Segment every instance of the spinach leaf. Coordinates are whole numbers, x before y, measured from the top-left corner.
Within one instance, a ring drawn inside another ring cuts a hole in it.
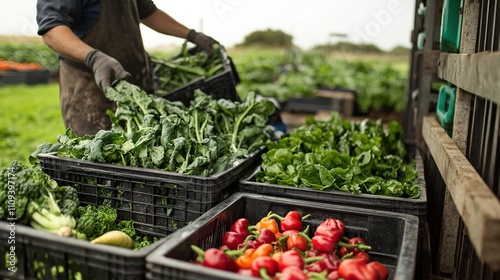
[[[259,182],[311,188],[318,190],[338,190],[353,193],[365,193],[390,196],[414,198],[419,197],[419,186],[415,183],[418,173],[415,169],[414,162],[405,163],[404,159],[406,152],[402,136],[402,129],[400,123],[390,122],[385,129],[381,121],[373,123],[367,120],[357,123],[342,119],[338,113],[333,112],[329,119],[323,120],[307,119],[305,124],[286,134],[277,142],[267,142],[268,151],[262,155],[261,169],[255,174],[255,180]]]

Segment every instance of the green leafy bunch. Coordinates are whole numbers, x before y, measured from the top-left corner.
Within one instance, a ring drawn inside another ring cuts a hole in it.
[[[82,237],[75,230],[76,222],[73,216],[76,212],[79,204],[77,190],[69,186],[60,186],[46,174],[41,170],[39,166],[25,166],[21,163],[17,161],[12,161],[9,167],[0,169],[0,219],[4,220],[8,218],[16,218],[18,223],[29,225],[40,230],[61,235]]]
[[[417,198],[419,194],[419,188],[415,181],[418,176],[414,161],[405,162],[406,151],[402,137],[402,126],[396,122],[390,122],[385,129],[381,121],[375,123],[365,120],[359,123],[342,119],[338,113],[333,113],[328,120],[307,119],[306,124],[297,128],[283,137],[277,142],[269,142],[267,146],[268,150],[262,157],[261,169],[256,175],[256,180],[261,182],[299,187],[308,187],[320,190],[338,190],[353,193],[363,193],[402,197]]]
[[[225,170],[238,160],[244,158],[265,145],[273,136],[273,127],[267,124],[268,119],[274,112],[275,108],[272,102],[266,99],[259,99],[252,92],[242,103],[223,99],[217,100],[199,90],[195,92],[193,99],[188,107],[179,102],[173,102],[160,97],[148,94],[136,86],[125,81],[121,81],[113,87],[108,87],[105,92],[106,96],[118,105],[115,111],[108,111],[112,125],[111,130],[101,130],[94,135],[76,136],[71,129],[67,129],[64,134],[58,136],[56,144],[43,143],[30,157],[36,160],[36,155],[47,151],[57,152],[57,156],[130,166],[157,169],[193,175],[208,176]]]

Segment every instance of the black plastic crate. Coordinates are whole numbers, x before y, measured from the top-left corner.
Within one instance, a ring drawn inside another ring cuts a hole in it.
[[[285,105],[282,111],[288,112],[311,113],[316,113],[320,111],[334,111],[335,107],[336,106],[332,106],[332,98],[312,96],[314,97],[291,97],[287,100]]]
[[[236,85],[241,81],[231,58],[227,54],[225,49],[222,45],[220,49],[220,54],[222,62],[223,71],[211,77],[207,78],[202,77],[190,82],[185,85],[160,96],[172,101],[180,101],[186,105],[194,98],[194,90],[199,89],[205,93],[210,95],[215,99],[228,99],[234,101],[241,101],[236,90]],[[188,50],[189,55],[203,50],[198,47],[193,47]],[[175,56],[170,59],[173,60],[179,56]]]
[[[0,72],[0,85],[5,85],[24,84],[29,85],[44,84],[48,83],[50,76],[50,72],[44,68],[40,70],[35,70],[15,71],[13,70]]]
[[[7,279],[76,279],[101,279],[105,280],[112,279],[131,279],[136,280],[145,279],[146,267],[145,257],[166,239],[161,240],[152,245],[137,251],[119,247],[94,244],[74,238],[66,238],[39,231],[27,226],[17,225],[14,232],[15,236],[15,245],[10,245],[6,242],[11,234],[7,222],[0,221],[0,238],[5,241],[0,244],[1,251],[5,253],[7,259],[1,258],[0,269],[0,279]],[[14,246],[17,261],[15,273],[11,273],[8,269],[10,265],[8,261],[11,246]],[[137,230],[138,233],[145,234],[142,230]],[[162,235],[155,235],[159,237],[165,237]]]
[[[182,102],[185,106],[189,106],[191,101],[194,100],[194,92],[202,87],[204,83],[204,78],[200,78],[196,79],[183,86],[176,89],[166,94],[160,95],[162,97],[168,100],[173,101],[178,101]]]
[[[420,173],[416,183],[419,185],[419,197],[415,199],[366,194],[353,194],[341,191],[321,191],[310,188],[298,188],[291,186],[263,183],[255,181],[255,175],[260,169],[259,165],[253,170],[241,178],[239,182],[239,191],[260,194],[298,199],[315,202],[320,202],[329,203],[337,205],[351,206],[369,209],[395,212],[413,215],[419,217],[419,240],[422,241],[424,233],[427,211],[427,200],[425,179],[423,161],[420,155],[416,155],[416,170]]]
[[[240,81],[239,76],[233,63],[230,57],[226,53],[224,48],[221,48],[221,54],[223,63],[224,71],[212,77],[205,79],[205,82],[202,87],[202,91],[212,96],[217,99],[226,99],[234,101],[240,101],[236,88],[237,85]]]
[[[206,213],[194,222],[172,235],[146,258],[147,266],[147,279],[255,279],[228,272],[203,267],[188,262],[196,257],[189,246],[196,245],[204,249],[220,246],[222,235],[236,219],[246,217],[253,225],[270,211],[283,215],[292,210],[298,211],[302,214],[312,214],[309,218],[303,221],[304,225],[310,225],[312,233],[318,225],[327,218],[331,217],[343,220],[346,226],[346,236],[360,236],[366,239],[372,249],[369,254],[371,260],[376,260],[385,264],[390,272],[389,279],[410,280],[414,278],[416,262],[416,257],[418,218],[412,215],[321,203],[314,203],[302,200],[284,198],[245,193],[237,193]]]
[[[209,177],[196,176],[158,170],[102,163],[59,157],[54,154],[42,154],[38,156],[42,170],[49,175],[61,185],[69,185],[74,187],[81,193],[80,200],[83,204],[101,204],[105,202],[110,203],[117,208],[118,213],[125,219],[134,219],[136,227],[146,232],[167,235],[188,224],[229,196],[237,190],[238,180],[247,170],[255,167],[262,153],[262,149],[251,154],[227,170]]]

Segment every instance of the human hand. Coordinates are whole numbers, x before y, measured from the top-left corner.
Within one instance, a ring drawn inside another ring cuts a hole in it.
[[[118,79],[125,80],[131,77],[131,74],[127,72],[117,60],[96,49],[94,49],[86,55],[85,61],[85,65],[91,69],[92,69],[96,83],[101,90],[104,91],[106,87],[110,86],[113,81]]]
[[[195,30],[191,29],[187,36],[187,40],[195,44],[203,49],[208,55],[212,55],[213,53],[213,47],[212,49],[213,44],[219,44],[215,39],[202,33],[196,32]]]

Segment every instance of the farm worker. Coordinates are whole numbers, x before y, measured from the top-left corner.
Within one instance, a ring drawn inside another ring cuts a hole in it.
[[[124,79],[141,87],[148,92],[152,92],[154,88],[150,63],[142,41],[140,23],[160,33],[188,40],[212,55],[212,45],[218,42],[209,36],[186,27],[157,7],[151,0],[37,0],[37,11],[38,35],[42,36],[44,43],[60,55],[59,77],[61,109],[65,126],[71,128],[77,136],[96,133],[101,129],[109,129],[111,124],[106,111],[115,109],[116,105],[105,97],[103,92],[106,87],[111,85],[114,80]]]

